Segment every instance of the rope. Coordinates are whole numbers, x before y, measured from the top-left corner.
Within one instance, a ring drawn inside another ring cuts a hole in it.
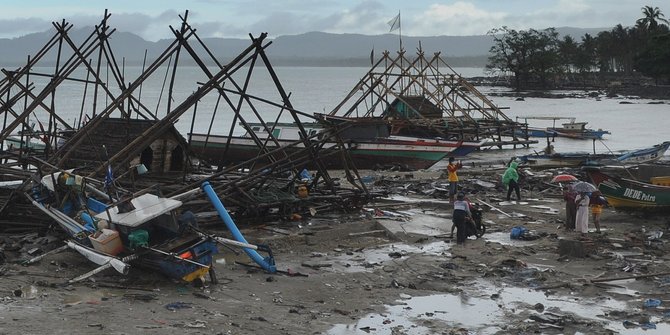
[[[628,173],[631,178],[632,179],[636,180],[636,179],[629,170],[625,163],[626,162],[622,162],[623,167],[626,172]],[[599,139],[600,143],[613,155],[616,156],[616,154],[606,145],[602,139]]]

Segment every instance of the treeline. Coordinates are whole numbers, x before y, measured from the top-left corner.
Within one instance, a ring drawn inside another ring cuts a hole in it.
[[[490,50],[487,68],[492,73],[499,72],[512,74],[513,85],[517,90],[532,88],[550,88],[555,87],[566,81],[581,81],[585,84],[588,79],[612,74],[631,75],[639,73],[654,79],[658,83],[670,83],[670,34],[667,21],[658,7],[644,6],[642,10],[643,15],[633,27],[624,27],[620,24],[608,31],[603,31],[594,36],[586,33],[579,42],[570,36],[565,36],[561,39],[555,29],[516,31],[505,27],[493,29],[488,34],[494,38],[494,44]]]

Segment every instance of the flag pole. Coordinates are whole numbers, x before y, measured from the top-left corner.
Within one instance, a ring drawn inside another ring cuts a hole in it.
[[[399,44],[400,50],[398,51],[402,51],[402,40],[401,36],[402,28],[400,12],[400,9],[398,14],[399,32]]]

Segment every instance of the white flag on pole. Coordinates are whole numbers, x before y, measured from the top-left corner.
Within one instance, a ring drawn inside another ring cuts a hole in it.
[[[388,23],[390,27],[389,33],[395,30],[400,29],[400,12],[399,14],[389,21],[388,22]]]

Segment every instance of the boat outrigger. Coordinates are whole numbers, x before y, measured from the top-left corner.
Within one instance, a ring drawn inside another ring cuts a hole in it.
[[[69,281],[74,282],[82,280],[110,267],[125,275],[132,264],[160,272],[171,278],[188,282],[204,278],[208,273],[212,281],[217,282],[212,264],[214,255],[218,252],[217,243],[243,248],[251,258],[269,272],[276,272],[271,250],[266,246],[249,244],[239,232],[225,210],[220,201],[207,182],[203,183],[202,190],[197,189],[171,198],[167,198],[152,194],[147,190],[133,194],[127,193],[117,196],[118,192],[102,191],[104,183],[76,174],[71,170],[58,172],[44,176],[39,183],[32,185],[25,194],[35,206],[56,221],[70,237],[66,244],[100,267]],[[206,193],[237,240],[231,240],[205,233],[199,229],[194,215],[190,212],[180,212],[183,203],[179,199],[202,191]],[[264,258],[257,254],[256,250],[266,251],[270,255]]]

